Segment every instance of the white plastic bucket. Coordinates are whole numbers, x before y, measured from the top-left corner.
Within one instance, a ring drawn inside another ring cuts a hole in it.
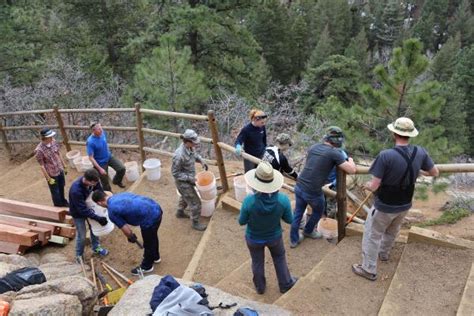
[[[140,175],[139,173],[138,164],[136,161],[130,161],[132,162],[127,162],[124,164],[126,168],[126,177],[127,181],[132,182],[133,182],[137,181]]]
[[[68,161],[71,168],[76,168],[76,165],[74,163],[74,159],[81,156],[79,155],[81,155],[79,150],[72,150],[66,153],[66,157]]]
[[[108,234],[113,231],[114,227],[114,225],[110,220],[108,216],[108,212],[106,208],[104,208],[92,201],[92,192],[87,199],[86,202],[86,206],[94,211],[95,214],[102,217],[106,217],[108,221],[108,223],[104,226],[100,225],[97,221],[94,220],[89,218],[88,220],[91,226],[91,229],[94,235],[99,236],[103,236]]]
[[[216,206],[216,197],[214,198],[209,200],[203,199],[201,197],[201,206],[202,204],[201,211],[201,216],[208,217],[212,216]]]
[[[234,185],[235,197],[237,201],[241,202],[244,200],[248,193],[247,190],[247,185],[244,176],[237,176],[239,177],[235,177],[233,181]]]
[[[149,158],[151,159],[146,159],[143,164],[143,167],[146,169],[147,173],[147,179],[150,181],[156,181],[160,179],[161,175],[161,171],[160,169],[161,165],[161,161],[159,159],[153,158]]]
[[[82,172],[82,157],[80,156],[78,157],[77,157],[73,159],[73,163],[78,172]]]
[[[211,200],[216,198],[217,194],[216,179],[213,173],[209,171],[202,171],[196,175],[196,186],[199,192],[202,199],[207,200]]]
[[[88,156],[83,156],[82,159],[82,171],[84,172],[89,169],[93,168],[93,165]]]
[[[325,239],[333,239],[338,237],[338,227],[337,222],[335,219],[327,218],[323,218],[318,222],[318,226],[317,229],[322,235]]]

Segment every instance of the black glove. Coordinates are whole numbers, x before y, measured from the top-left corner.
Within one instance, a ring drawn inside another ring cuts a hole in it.
[[[207,164],[206,163],[202,163],[202,166],[205,171],[208,171],[208,167],[209,168]]]
[[[137,241],[137,237],[133,232],[131,235],[127,237],[128,242],[132,243],[136,243]]]
[[[103,226],[107,225],[108,221],[106,217],[99,217],[95,220],[102,226]]]

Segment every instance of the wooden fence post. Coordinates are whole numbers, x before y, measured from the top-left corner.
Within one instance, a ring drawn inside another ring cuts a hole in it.
[[[346,189],[346,174],[341,168],[337,168],[337,185],[336,183],[337,193],[336,197],[337,203],[337,211],[338,233],[338,242],[342,240],[345,236],[345,229],[347,217],[347,212]]]
[[[140,111],[141,107],[140,103],[135,103],[136,122],[138,139],[139,143],[139,147],[141,159],[141,167],[143,172],[144,170],[143,164],[146,158],[144,149],[144,145],[143,126],[143,119],[142,114]]]
[[[4,129],[3,128],[3,124],[1,120],[0,121],[0,129],[2,136],[2,142],[3,142],[9,156],[10,159],[11,157],[11,153],[12,151],[10,145],[8,143],[7,136]]]
[[[219,169],[220,176],[223,190],[224,193],[228,191],[229,187],[228,185],[228,181],[225,168],[224,161],[221,149],[218,144],[219,141],[217,124],[216,121],[214,111],[210,110],[208,113],[208,122],[211,133],[212,138],[212,142],[214,146],[214,150],[216,155],[217,165]]]
[[[57,105],[54,105],[54,111],[58,124],[63,140],[64,143],[66,147],[67,151],[71,151],[71,145],[70,147],[68,136],[66,131],[64,127],[64,123],[62,119],[61,113],[60,113]]]

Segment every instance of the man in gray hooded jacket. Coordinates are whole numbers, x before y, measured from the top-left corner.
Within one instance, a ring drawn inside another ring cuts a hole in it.
[[[198,135],[194,130],[188,129],[181,136],[183,142],[177,150],[176,150],[172,160],[172,174],[174,178],[177,189],[181,195],[179,199],[176,217],[181,218],[192,218],[192,228],[202,232],[208,227],[204,224],[200,224],[199,219],[201,211],[201,201],[195,189],[196,178],[195,177],[195,162],[200,162],[205,170],[209,168],[204,162],[202,158],[195,150],[195,148],[200,142]],[[191,216],[190,216],[184,212],[187,206],[191,212]]]

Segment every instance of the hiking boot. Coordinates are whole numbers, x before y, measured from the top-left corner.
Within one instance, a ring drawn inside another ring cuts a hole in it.
[[[290,248],[295,248],[304,240],[304,236],[300,233],[299,234],[299,240],[295,242],[291,241],[291,238],[290,241]]]
[[[154,269],[154,268],[152,265],[149,269],[145,269],[140,266],[137,267],[131,270],[131,274],[136,276],[140,275],[139,269],[140,270],[141,268],[141,271],[143,274],[152,272]]]
[[[387,262],[389,259],[389,254],[385,253],[379,253],[379,256],[378,254],[380,261],[385,262]]]
[[[307,237],[314,239],[318,239],[322,238],[322,234],[321,233],[317,231],[314,231],[310,233],[303,232],[303,234],[306,238]]]
[[[285,293],[289,291],[296,283],[298,280],[298,278],[296,277],[292,277],[292,282],[289,287],[284,288],[280,288],[280,293],[284,294]]]
[[[109,251],[107,249],[100,246],[99,246],[94,249],[94,253],[99,255],[100,256],[104,256],[108,255]]]
[[[179,218],[185,218],[189,219],[190,217],[191,216],[187,214],[182,210],[178,210],[176,213],[176,217]]]
[[[193,221],[192,224],[192,228],[198,231],[202,231],[206,230],[207,226],[207,225],[199,223],[198,221]]]
[[[372,274],[368,272],[362,268],[362,265],[358,264],[353,264],[352,267],[352,271],[356,274],[369,280],[374,281],[377,279],[377,275],[376,274]]]

